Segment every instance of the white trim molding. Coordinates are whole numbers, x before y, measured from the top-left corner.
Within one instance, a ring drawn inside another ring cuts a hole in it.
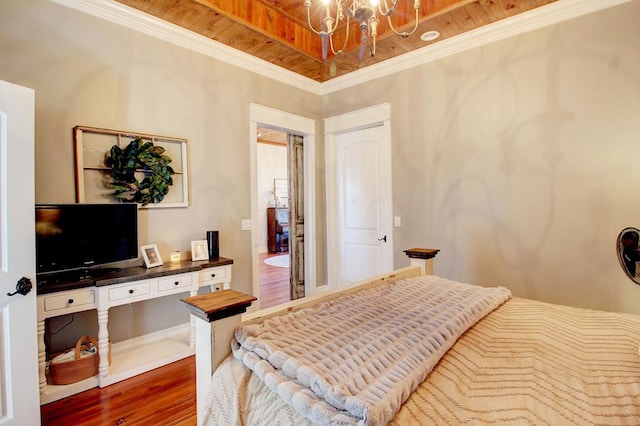
[[[303,136],[304,192],[304,258],[305,296],[312,296],[319,290],[315,287],[317,274],[316,251],[317,244],[316,227],[316,194],[315,189],[316,183],[316,145],[315,141],[316,129],[316,120],[252,103],[249,106],[249,128],[251,183],[250,182],[251,202],[252,229],[259,229],[258,227],[263,225],[258,223],[257,164],[257,129],[259,125],[268,127]],[[259,298],[260,293],[259,272],[259,243],[258,232],[252,232],[252,287],[253,295]],[[260,298],[252,306],[252,311],[260,308]]]
[[[62,5],[67,6],[194,51],[317,95],[323,95],[404,70],[464,51],[547,26],[628,2],[633,0],[560,0],[477,29],[381,62],[322,83],[300,75],[225,45],[112,0],[50,0]]]

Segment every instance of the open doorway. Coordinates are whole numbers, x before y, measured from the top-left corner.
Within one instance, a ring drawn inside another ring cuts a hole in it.
[[[272,129],[259,126],[257,130],[257,188],[258,220],[259,224],[257,230],[258,240],[259,268],[258,266],[261,308],[266,308],[290,301],[290,269],[289,232],[289,187],[287,133],[281,130]]]
[[[288,246],[290,258],[290,295],[294,298],[314,295],[316,291],[315,277],[316,273],[315,245],[316,241],[315,216],[316,205],[315,198],[315,180],[316,176],[315,157],[315,120],[256,104],[250,104],[250,116],[251,192],[252,286],[252,294],[259,299],[252,304],[251,310],[261,309],[262,301],[260,297],[259,269],[261,264],[259,251],[260,245],[259,230],[266,225],[261,221],[258,203],[257,166],[258,159],[257,151],[258,145],[257,141],[258,127],[283,131],[287,136],[289,183],[289,237]]]

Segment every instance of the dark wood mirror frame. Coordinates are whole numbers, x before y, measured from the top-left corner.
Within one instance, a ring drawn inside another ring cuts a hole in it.
[[[637,284],[640,284],[640,250],[639,246],[640,236],[640,230],[633,227],[627,227],[621,231],[617,239],[617,243],[616,247],[620,264],[623,270],[628,277]]]

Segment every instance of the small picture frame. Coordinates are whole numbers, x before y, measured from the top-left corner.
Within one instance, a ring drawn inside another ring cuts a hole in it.
[[[150,268],[162,265],[163,262],[156,244],[152,244],[150,245],[140,246],[141,253],[145,264],[147,268]]]
[[[191,242],[192,258],[193,261],[208,260],[208,244],[206,240],[197,240]]]

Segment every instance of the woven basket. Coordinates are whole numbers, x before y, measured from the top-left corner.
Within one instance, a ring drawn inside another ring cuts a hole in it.
[[[64,385],[74,383],[96,375],[98,373],[99,361],[99,356],[97,352],[89,355],[81,356],[81,350],[84,343],[92,343],[98,349],[98,343],[92,336],[83,336],[76,343],[75,348],[65,351],[65,354],[73,350],[75,356],[74,359],[56,362],[56,358],[53,358],[49,364],[49,375],[53,384],[60,385]]]

